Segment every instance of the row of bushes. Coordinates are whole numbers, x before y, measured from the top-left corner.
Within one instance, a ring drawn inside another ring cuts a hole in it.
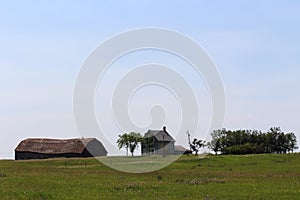
[[[263,132],[255,130],[230,130],[222,129],[213,131],[212,135],[212,140],[208,143],[208,147],[217,154],[217,153],[226,154],[249,154],[272,153],[284,153],[293,152],[293,150],[299,148],[295,145],[297,144],[296,137],[294,133],[285,133],[281,131],[280,127],[273,127],[267,132]]]

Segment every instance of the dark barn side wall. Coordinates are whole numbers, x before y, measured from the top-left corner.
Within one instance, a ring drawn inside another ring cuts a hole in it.
[[[46,154],[31,152],[15,152],[15,160],[22,160],[35,159],[39,159],[56,158],[64,158],[81,157],[91,157],[91,155],[87,154],[83,155],[85,154],[70,153],[62,154]]]
[[[102,143],[97,140],[92,140],[92,141],[88,143],[82,154],[86,156],[87,157],[91,157],[95,156],[96,157],[101,156],[105,156],[107,155],[107,151],[104,147]]]

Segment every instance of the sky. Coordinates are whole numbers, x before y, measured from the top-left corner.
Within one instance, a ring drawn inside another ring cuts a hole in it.
[[[145,27],[156,27],[174,30],[187,35],[203,47],[217,67],[222,78],[226,96],[226,111],[223,127],[230,129],[255,129],[266,131],[273,126],[280,126],[284,132],[294,132],[300,142],[300,78],[300,11],[300,1],[149,1],[31,1],[0,1],[0,131],[2,138],[0,145],[0,158],[13,158],[15,148],[22,139],[33,137],[66,138],[78,137],[73,111],[73,91],[77,76],[84,61],[97,46],[109,38],[122,32]],[[203,131],[207,130],[211,109],[209,94],[202,79],[196,78],[192,70],[182,70],[182,66],[188,65],[175,56],[155,51],[135,52],[115,62],[102,80],[103,89],[99,86],[96,93],[96,112],[98,119],[108,133],[113,135],[111,139],[112,145],[120,131],[115,125],[110,110],[105,105],[111,101],[105,97],[119,81],[121,76],[132,69],[132,65],[154,62],[165,63],[173,66],[177,72],[182,73],[195,91],[202,116],[203,123],[195,135],[201,136]],[[177,130],[180,118],[172,117],[181,112],[176,98],[163,88],[151,85],[136,92],[130,100],[129,109],[136,122],[145,128],[159,128],[149,126],[149,107],[158,104],[163,105],[167,114],[165,122],[170,132]],[[79,136],[90,136],[97,133],[86,133]],[[146,98],[158,94],[158,98]],[[187,145],[185,141],[177,141],[183,145]]]

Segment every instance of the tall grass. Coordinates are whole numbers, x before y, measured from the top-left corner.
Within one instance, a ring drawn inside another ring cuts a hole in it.
[[[273,154],[271,155],[220,156],[207,156],[201,159],[195,156],[184,156],[169,166],[161,170],[149,173],[135,174],[120,172],[105,166],[95,159],[57,159],[22,161],[0,161],[0,199],[299,199],[300,195],[300,154],[277,155]]]

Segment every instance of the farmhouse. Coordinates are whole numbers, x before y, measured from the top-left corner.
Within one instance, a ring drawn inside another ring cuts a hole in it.
[[[163,130],[149,130],[145,133],[144,138],[145,140],[143,141],[141,147],[142,145],[141,151],[142,149],[142,154],[152,154],[167,155],[171,155],[175,153],[175,149],[174,145],[175,141],[169,133],[167,132],[166,127],[163,127]]]
[[[75,157],[85,157],[102,156],[106,156],[107,152],[105,148],[100,141],[94,138],[88,138],[78,139],[80,138],[72,139],[47,139],[36,138],[32,139],[26,139],[20,142],[15,151],[15,160],[32,159],[40,159],[51,158],[64,157],[68,158]]]

